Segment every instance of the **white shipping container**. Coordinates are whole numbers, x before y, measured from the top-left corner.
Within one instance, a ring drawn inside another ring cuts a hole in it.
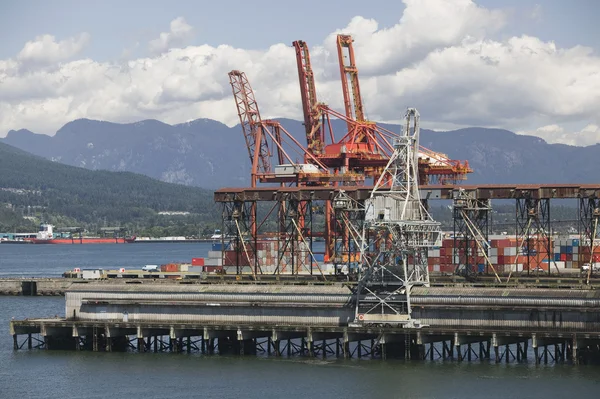
[[[516,256],[517,254],[517,248],[515,247],[506,247],[508,248],[504,248],[504,255],[507,256]]]
[[[498,257],[496,256],[490,256],[489,258],[491,263],[495,265],[498,264]]]
[[[515,272],[522,271],[523,271],[523,264],[513,264],[509,266],[511,271]]]
[[[209,258],[205,259],[205,266],[222,266],[222,259],[220,258],[216,259],[212,258]]]
[[[578,252],[579,247],[578,246],[574,246],[572,249],[572,253],[574,254],[578,254],[579,250]]]
[[[433,271],[436,272],[440,272],[440,265],[438,264],[434,265],[433,266]]]
[[[222,252],[220,251],[208,251],[208,258],[213,258],[211,259],[220,258],[222,257]]]
[[[99,269],[84,269],[81,271],[81,275],[83,279],[101,279],[103,275],[103,270]]]
[[[554,261],[550,263],[550,268],[552,269],[556,269],[556,268],[560,269],[564,269],[566,266],[565,261]]]
[[[498,254],[498,248],[490,248],[489,251],[489,255],[492,256],[497,256]]]
[[[572,256],[572,260],[575,262],[576,262],[580,259],[579,258],[578,254],[573,254]]]

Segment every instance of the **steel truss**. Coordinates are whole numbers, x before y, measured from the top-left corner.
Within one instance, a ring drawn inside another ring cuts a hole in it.
[[[313,200],[300,200],[293,198],[283,198],[274,204],[272,211],[258,224],[256,215],[257,201],[235,201],[223,202],[222,223],[222,243],[223,247],[222,256],[223,265],[230,267],[235,266],[235,274],[251,273],[256,277],[262,274],[318,274],[323,276],[322,269],[315,259],[313,249]],[[278,231],[276,236],[267,242],[276,243],[277,256],[268,265],[266,260],[258,255],[262,248],[260,244],[264,239],[259,236],[259,230],[269,217],[276,206]]]
[[[541,252],[548,261],[548,273],[551,273],[550,263],[554,263],[558,273],[558,269],[554,261],[551,245],[550,198],[533,198],[530,193],[523,192],[524,196],[516,198],[516,223],[517,257],[515,263],[515,269],[510,271],[517,271],[519,260],[525,258],[524,267],[527,266],[527,276],[534,270],[536,274],[540,271],[541,265],[539,261],[538,251]],[[533,242],[542,243],[542,248],[533,248]]]
[[[365,201],[365,218],[362,236],[361,255],[362,267],[356,292],[356,308],[354,324],[394,325],[405,327],[418,327],[421,323],[411,318],[410,292],[413,286],[429,284],[427,253],[428,248],[439,244],[441,237],[440,224],[433,220],[421,201],[418,184],[419,114],[415,109],[407,109],[404,134],[394,141],[394,151],[383,173],[375,185],[370,198]]]
[[[361,241],[365,214],[364,201],[356,201],[341,191],[332,202],[332,206],[334,214],[333,231],[335,242],[332,262],[336,265],[335,270],[335,274],[344,274],[355,275],[358,271],[358,265],[361,255]]]
[[[278,235],[279,243],[278,248],[278,255],[276,273],[298,274],[304,272],[310,274],[313,272],[312,264],[314,260],[313,251],[312,224],[313,216],[312,201],[301,201],[294,199],[288,199],[280,208],[281,229]]]
[[[600,209],[600,199],[593,196],[588,197],[581,197],[579,201],[579,232],[581,239],[580,246],[583,247],[588,248],[589,253],[589,257],[580,259],[581,262],[588,263],[589,267],[587,273],[587,285],[589,283],[594,267],[597,263],[594,257],[594,253],[598,244],[599,233]],[[583,256],[581,253],[579,256]]]
[[[455,273],[470,278],[474,277],[479,273],[490,273],[489,250],[489,215],[492,208],[490,199],[480,199],[474,198],[473,193],[460,189],[453,201],[453,222],[454,250],[452,262],[455,266]],[[479,270],[479,265],[485,265],[485,270]]]
[[[223,224],[222,231],[223,231],[222,240],[223,249],[228,249],[235,252],[234,260],[229,256],[225,255],[229,252],[222,251],[222,265],[236,266],[236,274],[242,274],[244,266],[250,268],[253,275],[262,274],[262,270],[257,256],[256,215],[256,210],[257,204],[253,201],[234,201],[232,202],[223,202],[223,216],[222,220]]]

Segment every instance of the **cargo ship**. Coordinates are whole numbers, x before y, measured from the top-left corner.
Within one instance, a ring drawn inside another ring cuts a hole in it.
[[[28,241],[34,244],[105,244],[124,243],[128,242],[129,238],[119,237],[86,237],[82,236],[78,237],[70,236],[72,237],[54,237],[53,225],[49,224],[41,224],[35,238],[28,238],[23,241]],[[133,237],[134,241],[135,237]]]

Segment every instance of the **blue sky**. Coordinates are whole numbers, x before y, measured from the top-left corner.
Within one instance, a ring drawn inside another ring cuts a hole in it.
[[[402,2],[389,0],[349,0],[343,1],[302,0],[302,6],[291,6],[292,2],[272,0],[258,0],[251,2],[244,0],[210,1],[194,0],[163,1],[135,0],[109,0],[97,1],[68,0],[36,1],[28,0],[8,1],[0,3],[0,34],[4,38],[0,51],[0,58],[7,58],[17,53],[25,42],[38,35],[50,33],[59,38],[69,37],[84,31],[90,33],[93,39],[90,45],[83,54],[98,60],[119,59],[124,48],[132,48],[136,43],[149,40],[164,30],[169,21],[181,16],[197,30],[193,44],[227,44],[248,49],[263,49],[277,42],[290,43],[300,37],[309,42],[318,42],[334,29],[345,26],[351,18],[358,15],[368,18],[374,18],[385,28],[397,23],[405,7]],[[596,0],[481,0],[476,3],[484,7],[505,9],[512,14],[510,22],[500,36],[528,34],[544,40],[552,40],[562,47],[584,45],[598,48],[600,44],[600,3]],[[530,14],[539,8],[539,19],[532,19]]]
[[[593,73],[599,60],[600,36],[600,2],[592,0],[558,1],[504,0],[421,0],[394,1],[370,0],[280,2],[268,0],[189,1],[77,1],[73,0],[31,1],[24,0],[0,2],[0,128],[0,137],[10,129],[28,128],[48,135],[73,118],[86,117],[124,122],[151,117],[174,123],[207,116],[229,124],[235,123],[235,112],[228,106],[227,67],[245,67],[261,100],[263,113],[273,116],[300,118],[291,49],[277,47],[278,42],[289,46],[294,39],[307,40],[318,63],[317,79],[321,96],[333,105],[339,105],[339,83],[327,73],[335,68],[331,37],[337,30],[354,34],[358,63],[370,116],[394,122],[401,113],[387,105],[420,107],[425,126],[442,129],[473,125],[501,127],[522,133],[535,134],[552,142],[586,145],[600,141],[600,120],[599,77]],[[192,93],[182,60],[192,60],[191,78],[201,81]],[[480,59],[496,66],[496,72],[468,58],[477,52]],[[448,76],[462,84],[449,82]]]

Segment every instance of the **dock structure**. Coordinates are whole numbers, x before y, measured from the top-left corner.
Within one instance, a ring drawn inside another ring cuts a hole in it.
[[[340,284],[326,286],[246,285],[225,284],[165,286],[117,286],[87,284],[67,290],[65,318],[11,320],[10,327],[15,349],[30,348],[110,351],[242,354],[256,355],[360,358],[365,357],[385,359],[392,358],[430,360],[449,359],[465,361],[585,363],[598,360],[600,355],[600,293],[590,290],[439,288],[415,288],[413,295],[414,317],[420,320],[423,328],[411,329],[383,325],[351,327],[354,316],[354,298],[350,287]]]
[[[346,276],[331,276],[325,281],[318,276],[310,275],[264,275],[260,276],[228,274],[222,275],[203,273],[191,273],[181,272],[177,273],[135,272],[124,273],[117,270],[106,270],[106,278],[98,280],[91,280],[70,277],[62,278],[0,278],[0,295],[29,296],[64,296],[66,291],[73,287],[89,285],[126,286],[159,286],[166,290],[168,286],[189,286],[219,284],[249,285],[253,284],[274,285],[327,285],[343,283],[350,287],[357,283]],[[523,276],[515,275],[510,280],[498,282],[493,276],[481,276],[475,281],[470,281],[460,276],[454,276],[432,273],[430,277],[430,286],[435,287],[491,288],[546,288],[575,290],[600,289],[600,278],[595,276],[588,283],[585,276],[578,273],[569,275],[555,276]]]

